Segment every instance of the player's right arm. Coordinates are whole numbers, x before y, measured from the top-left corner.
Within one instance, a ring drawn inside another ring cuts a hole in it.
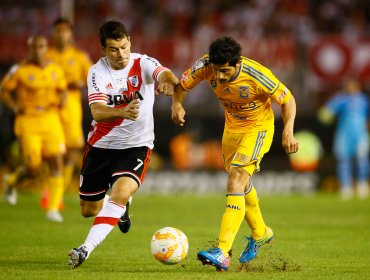
[[[183,73],[181,78],[180,83],[175,86],[174,94],[172,97],[171,116],[174,123],[182,127],[185,123],[185,116],[186,112],[182,104],[185,100],[187,95],[187,91],[199,84],[203,80],[205,79],[208,70],[207,65],[209,64],[208,59],[208,55],[205,55],[197,61],[195,63],[192,67],[188,69]]]
[[[19,65],[13,65],[15,66],[11,67],[9,71],[4,78],[1,83],[0,88],[0,100],[9,108],[15,113],[18,113],[19,111],[18,105],[15,98],[14,93],[17,87],[17,78],[16,73],[19,67]]]
[[[181,83],[175,86],[175,88],[174,93],[172,97],[171,116],[174,123],[182,127],[185,123],[185,114],[186,114],[185,110],[182,105],[182,104],[186,98],[187,93],[183,88],[181,84]]]
[[[139,114],[139,102],[135,99],[133,100],[123,108],[122,107],[118,108],[108,106],[108,99],[103,79],[99,76],[101,75],[92,68],[89,72],[87,83],[88,83],[88,99],[92,116],[96,122],[109,122],[114,121],[118,119],[129,119],[135,121]]]

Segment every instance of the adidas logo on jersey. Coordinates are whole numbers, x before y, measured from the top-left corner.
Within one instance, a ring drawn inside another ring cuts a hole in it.
[[[113,87],[111,83],[110,83],[106,85],[106,89],[113,89]]]

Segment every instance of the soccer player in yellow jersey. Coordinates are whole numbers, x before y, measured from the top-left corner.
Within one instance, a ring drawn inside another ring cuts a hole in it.
[[[50,172],[49,179],[50,191],[53,195],[47,214],[47,218],[52,221],[60,222],[64,221],[58,210],[58,207],[63,195],[64,186],[63,177],[63,162],[62,158],[65,151],[65,144],[64,135],[58,113],[58,107],[62,106],[65,98],[66,90],[66,82],[63,71],[58,65],[51,63],[46,59],[45,54],[47,50],[47,40],[44,36],[36,35],[28,39],[29,55],[27,59],[12,68],[2,81],[0,96],[2,101],[15,112],[16,116],[15,120],[14,129],[21,148],[25,169],[16,171],[15,174],[10,174],[6,183],[9,188],[15,188],[18,183],[23,179],[27,177],[34,177],[38,174],[43,158],[48,162]]]
[[[260,163],[264,154],[268,152],[272,142],[274,130],[274,117],[271,105],[272,99],[280,105],[284,122],[284,128],[282,138],[282,145],[287,153],[295,153],[298,149],[298,143],[293,135],[293,129],[296,110],[295,100],[291,93],[267,68],[256,62],[241,55],[241,45],[228,36],[216,40],[209,46],[209,54],[203,56],[189,69],[184,72],[181,79],[181,84],[177,86],[172,105],[172,118],[175,123],[181,126],[185,124],[185,111],[182,104],[186,96],[186,92],[194,87],[202,80],[206,80],[224,107],[225,113],[225,125],[222,144],[225,168],[229,174],[227,183],[226,204],[226,209],[221,222],[218,247],[198,252],[198,258],[203,264],[214,265],[218,271],[226,271],[230,262],[229,252],[242,221],[245,219],[251,230],[248,245],[239,258],[240,263],[246,263],[256,257],[259,247],[273,239],[273,231],[266,226],[260,210],[256,191],[251,180],[251,176],[260,169]]]
[[[52,35],[53,45],[49,49],[46,56],[52,60],[63,68],[67,82],[68,88],[68,92],[66,104],[61,110],[60,114],[65,135],[67,151],[65,155],[64,162],[65,166],[64,171],[65,186],[69,187],[75,164],[80,152],[84,145],[84,138],[82,126],[83,112],[82,114],[81,92],[82,88],[86,86],[86,82],[88,70],[92,64],[87,54],[74,46],[72,24],[68,19],[60,18],[54,22]]]

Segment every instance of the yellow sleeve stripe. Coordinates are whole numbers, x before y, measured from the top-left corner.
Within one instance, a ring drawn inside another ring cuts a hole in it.
[[[275,82],[274,82],[269,78],[261,72],[250,66],[243,65],[243,67],[242,72],[249,75],[258,81],[263,85],[270,91],[271,91],[275,88],[276,84]]]

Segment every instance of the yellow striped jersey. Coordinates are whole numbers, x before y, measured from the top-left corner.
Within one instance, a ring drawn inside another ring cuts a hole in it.
[[[56,107],[60,104],[60,92],[66,90],[66,82],[63,71],[59,66],[53,63],[49,63],[43,67],[30,63],[24,62],[13,67],[4,78],[2,82],[2,87],[3,89],[11,92],[16,91],[16,101],[19,108],[23,113],[30,114],[37,114]]]
[[[182,87],[186,90],[190,90],[200,82],[206,80],[217,97],[223,105],[225,112],[225,130],[242,133],[253,130],[260,130],[272,128],[274,124],[274,117],[271,105],[272,99],[281,105],[287,102],[291,96],[291,92],[275,77],[271,71],[257,62],[242,56],[239,72],[236,77],[227,83],[220,84],[217,80],[212,68],[207,54],[201,58],[190,68],[183,73],[181,80]]]
[[[67,82],[67,84],[74,82],[80,81],[81,80],[86,81],[89,68],[92,64],[87,54],[81,51],[74,47],[67,48],[65,51],[61,52],[54,48],[49,48],[47,53],[47,57],[62,67],[64,71]],[[80,94],[79,90],[73,89],[75,90],[69,90],[69,94]]]

